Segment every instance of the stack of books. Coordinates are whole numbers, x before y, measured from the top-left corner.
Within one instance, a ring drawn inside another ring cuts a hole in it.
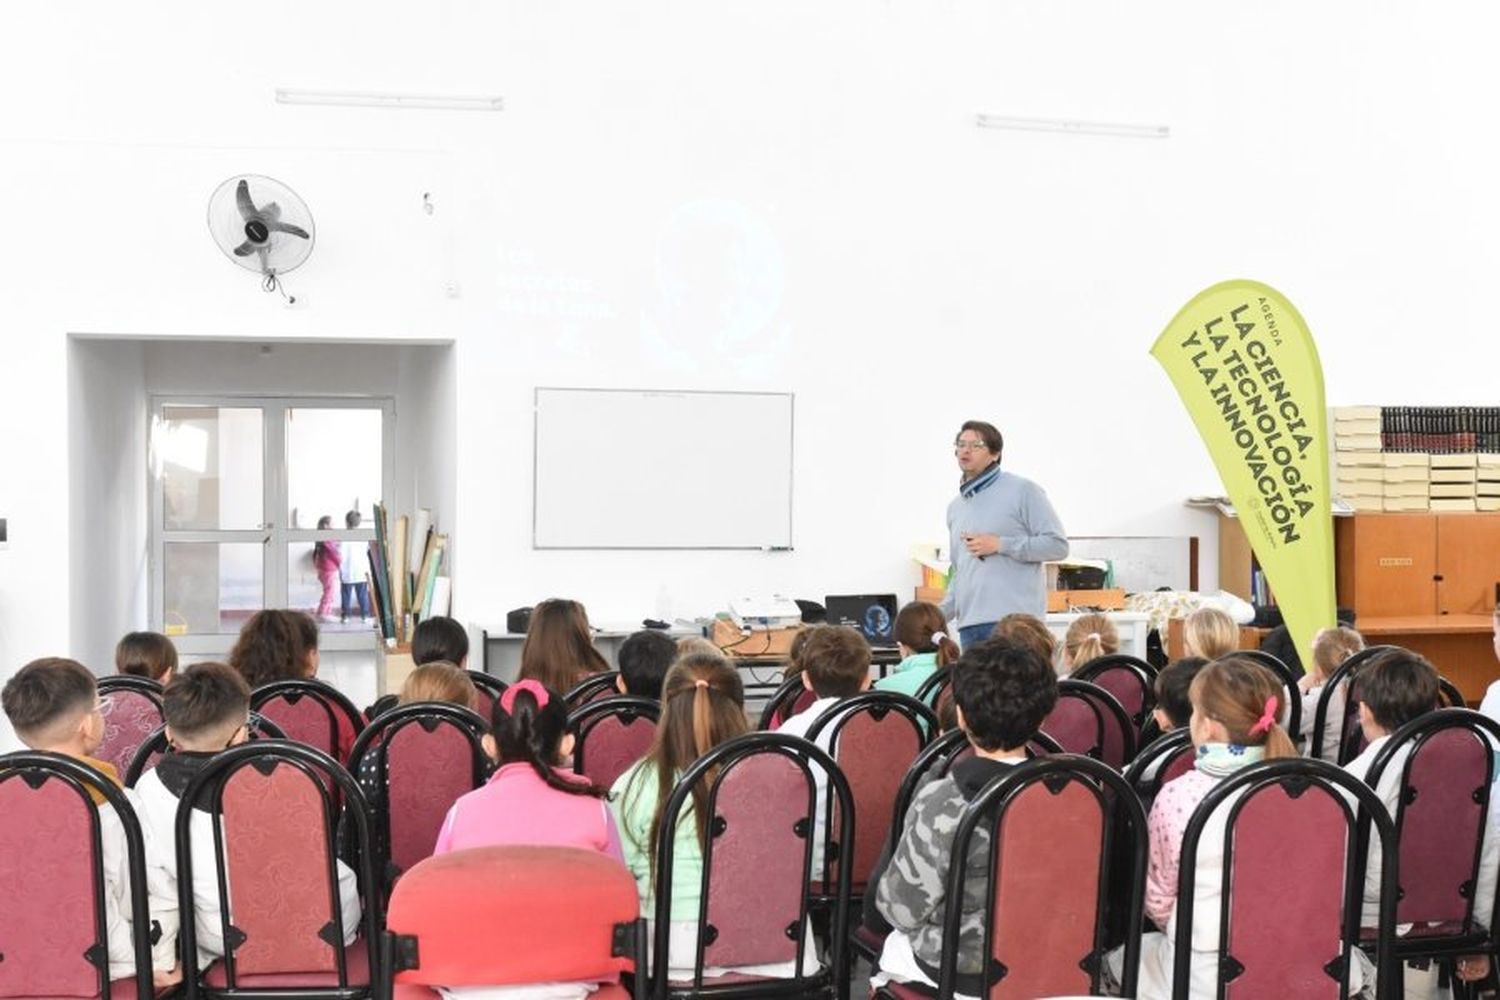
[[[427,617],[448,615],[451,597],[451,581],[442,571],[449,536],[437,531],[429,509],[421,508],[413,520],[402,514],[392,525],[385,504],[376,503],[374,507],[376,540],[369,542],[370,591],[381,635],[388,646],[405,647],[415,624]]]
[[[1388,452],[1382,455],[1382,510],[1389,512],[1426,511],[1430,509],[1430,457],[1424,453]]]
[[[1500,454],[1481,453],[1476,456],[1476,508],[1481,511],[1500,511]]]
[[[1357,511],[1379,511],[1383,509],[1382,412],[1379,406],[1353,406],[1332,408],[1336,474],[1335,493]]]
[[[1430,508],[1435,511],[1476,511],[1477,457],[1474,453],[1449,453],[1431,455],[1430,484]]]
[[[1397,451],[1422,451],[1435,454],[1463,454],[1500,451],[1500,407],[1451,407],[1387,407],[1382,411],[1380,432],[1385,449]]]

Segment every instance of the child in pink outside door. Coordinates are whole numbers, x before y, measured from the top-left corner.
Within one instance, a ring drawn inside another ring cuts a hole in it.
[[[341,556],[338,544],[325,541],[319,541],[314,544],[313,560],[322,589],[321,597],[317,610],[318,618],[327,621],[334,620],[333,610],[335,595],[339,592]],[[332,530],[332,518],[328,515],[320,516],[317,526],[318,530]]]

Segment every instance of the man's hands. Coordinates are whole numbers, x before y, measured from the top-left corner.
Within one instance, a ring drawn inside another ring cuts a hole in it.
[[[998,554],[1001,550],[1001,543],[999,537],[993,534],[966,534],[961,536],[964,543],[970,553],[981,558],[990,555]]]

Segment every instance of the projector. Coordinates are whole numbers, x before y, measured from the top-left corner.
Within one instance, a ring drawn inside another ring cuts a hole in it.
[[[729,614],[737,626],[754,630],[765,630],[797,627],[802,621],[801,610],[795,601],[779,595],[767,597],[742,597],[731,599],[729,603]]]

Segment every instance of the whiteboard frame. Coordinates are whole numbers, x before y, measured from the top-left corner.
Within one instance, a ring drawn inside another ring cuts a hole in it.
[[[533,392],[532,549],[540,551],[744,551],[789,552],[794,550],[795,453],[796,420],[794,392],[773,392],[769,391],[557,386],[535,386]],[[699,396],[750,396],[786,398],[789,410],[787,521],[787,545],[544,545],[537,542],[538,516],[540,395],[545,392],[606,393],[637,395],[654,393]]]

